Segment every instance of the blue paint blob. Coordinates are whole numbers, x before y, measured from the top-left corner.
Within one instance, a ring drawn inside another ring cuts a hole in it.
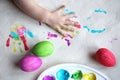
[[[65,9],[64,12],[66,14],[75,14],[75,12],[73,11],[71,11],[67,9]]]
[[[91,33],[101,33],[106,30],[105,29],[104,27],[103,29],[99,30],[91,30]]]
[[[94,12],[107,14],[107,11],[101,9],[98,9],[94,10]]]
[[[34,38],[34,37],[33,33],[28,30],[26,30],[25,33],[26,33],[30,36],[28,37]]]
[[[67,70],[61,69],[56,73],[56,74],[57,79],[60,80],[68,80],[68,79],[70,76],[69,72]]]
[[[11,30],[10,35],[16,40],[20,39],[19,38],[19,35],[16,33],[12,31]]]
[[[88,30],[89,33],[90,30],[88,26],[84,26],[82,27]]]

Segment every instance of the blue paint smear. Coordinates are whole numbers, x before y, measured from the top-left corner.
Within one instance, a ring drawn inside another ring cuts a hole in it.
[[[34,38],[34,36],[32,32],[28,30],[27,30],[24,32],[30,36],[28,37]]]
[[[107,14],[107,11],[101,9],[98,9],[94,10],[94,12]]]
[[[93,30],[95,29],[89,30],[91,29],[87,26],[84,26],[82,27],[88,30],[88,32],[95,33],[101,33],[105,31],[106,29],[105,28],[98,30]]]
[[[93,17],[90,16],[86,18],[88,19],[86,20],[89,20]]]
[[[70,76],[69,72],[67,70],[61,69],[56,73],[56,74],[57,79],[60,80],[68,80],[68,79]]]
[[[91,33],[101,33],[105,31],[105,28],[104,28],[100,30],[91,30]]]
[[[73,11],[68,10],[70,9],[65,9],[64,12],[66,14],[75,14],[75,12]]]
[[[16,33],[12,31],[11,30],[10,35],[15,39],[19,39],[19,35]]]
[[[88,30],[89,33],[90,30],[88,26],[84,26],[82,27]]]

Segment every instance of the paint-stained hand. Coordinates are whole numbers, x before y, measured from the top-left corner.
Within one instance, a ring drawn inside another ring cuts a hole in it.
[[[58,32],[63,36],[66,36],[66,32],[69,31],[70,32],[74,32],[75,30],[74,29],[74,25],[79,23],[77,22],[72,21],[69,19],[77,16],[74,14],[64,14],[65,5],[64,7],[64,5],[62,6],[56,10],[49,13],[48,13],[47,17],[43,20],[43,22],[50,26],[50,27],[54,29]]]

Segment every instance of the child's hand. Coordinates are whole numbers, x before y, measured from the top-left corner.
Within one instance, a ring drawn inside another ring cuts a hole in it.
[[[70,18],[76,17],[75,14],[64,14],[64,12],[65,6],[63,6],[54,11],[47,14],[46,16],[42,21],[48,25],[52,28],[54,29],[61,34],[61,35],[66,36],[66,31],[74,32],[74,25],[78,23],[78,22],[71,21]]]

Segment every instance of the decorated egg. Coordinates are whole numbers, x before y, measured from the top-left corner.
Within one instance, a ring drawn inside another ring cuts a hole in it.
[[[94,73],[90,72],[85,74],[84,74],[83,78],[85,79],[83,80],[97,80],[96,77],[96,75]]]
[[[116,62],[116,58],[115,57],[111,51],[105,48],[100,48],[96,53],[96,55],[95,56],[97,61],[103,65],[109,67],[115,66]]]
[[[36,70],[42,65],[42,61],[39,57],[32,55],[28,55],[24,57],[20,60],[19,65],[21,69],[22,70],[26,72],[31,72]]]
[[[54,50],[54,48],[53,44],[49,41],[43,41],[38,43],[33,47],[32,52],[33,54],[40,57],[44,57],[48,56],[52,54]]]

